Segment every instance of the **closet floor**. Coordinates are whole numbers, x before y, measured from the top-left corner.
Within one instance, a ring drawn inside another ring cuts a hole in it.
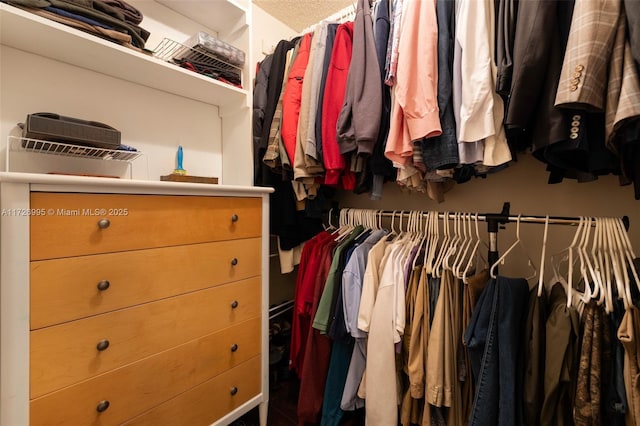
[[[291,311],[270,320],[269,326],[269,365],[269,387],[270,391],[267,426],[315,426],[320,424],[298,424],[297,405],[300,382],[296,375],[289,370],[288,366],[291,324]],[[340,425],[353,426],[364,426],[364,409],[354,412],[345,412]],[[259,426],[259,410],[255,408],[239,419],[231,424],[231,426]]]
[[[269,407],[267,423],[268,426],[299,426],[296,411],[297,407],[296,405],[298,396],[299,382],[296,377],[292,377],[278,382],[270,391]],[[351,426],[364,426],[364,411],[346,412],[340,425]],[[245,415],[230,425],[232,426],[259,426],[259,418],[258,409],[256,408]],[[315,426],[317,425],[308,423],[303,426]]]
[[[267,425],[272,426],[298,426],[296,411],[297,391],[297,380],[288,380],[280,383],[274,388],[270,389],[268,418]],[[259,426],[259,416],[257,408],[248,413],[232,424],[232,426]]]

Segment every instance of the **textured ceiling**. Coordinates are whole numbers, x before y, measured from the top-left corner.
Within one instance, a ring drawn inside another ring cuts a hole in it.
[[[295,30],[301,32],[306,28],[351,5],[356,4],[356,0],[254,0],[253,3],[260,7],[269,14]]]

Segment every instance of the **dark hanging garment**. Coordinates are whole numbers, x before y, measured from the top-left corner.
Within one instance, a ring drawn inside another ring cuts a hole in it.
[[[555,106],[556,94],[571,25],[573,10],[573,1],[547,1],[541,2],[522,0],[518,6],[518,24],[514,52],[514,69],[512,90],[505,123],[512,150],[519,150],[531,144],[534,156],[547,164],[551,173],[549,183],[559,183],[566,177],[585,182],[594,180],[598,174],[606,174],[616,171],[615,157],[604,147],[604,117],[602,113],[586,111],[573,108],[559,108]]]
[[[540,424],[540,412],[542,408],[544,393],[544,381],[545,373],[544,366],[546,337],[547,305],[547,296],[545,291],[539,298],[537,294],[537,288],[530,289],[529,298],[528,313],[522,340],[522,351],[524,355],[522,371],[524,371],[523,388],[524,426],[536,426]]]
[[[481,295],[464,336],[477,385],[470,421],[471,426],[506,425],[519,425],[523,423],[522,398],[522,378],[523,371],[519,370],[523,357],[520,347],[520,335],[526,319],[529,289],[526,279],[513,279],[500,276],[491,281]]]
[[[252,121],[253,143],[254,169],[254,176],[258,176],[264,154],[266,150],[266,146],[262,149],[260,142],[262,137],[265,113],[265,109],[268,102],[267,88],[269,81],[269,75],[273,58],[273,55],[268,55],[259,65],[256,77],[253,95],[253,114]]]
[[[309,217],[304,210],[298,210],[296,206],[297,202],[296,196],[292,187],[291,182],[282,180],[278,174],[271,185],[275,190],[270,196],[270,233],[280,237],[280,248],[283,250],[289,250],[297,246],[311,238],[322,230],[322,219]]]
[[[617,337],[617,332],[622,322],[625,311],[623,301],[614,297],[614,311],[609,315],[610,319],[609,323],[611,336],[613,336],[612,343],[612,350],[610,364],[610,373],[605,394],[604,409],[604,415],[609,425],[614,426],[625,426],[625,416],[628,410],[628,405],[624,383],[624,363],[625,351],[623,345]]]
[[[506,106],[508,102],[509,95],[511,88],[513,69],[513,56],[516,28],[516,22],[518,7],[518,0],[499,0],[497,8],[498,12],[497,29],[496,33],[497,45],[496,53],[497,57],[497,67],[496,92],[502,96]]]
[[[504,122],[508,140],[512,151],[519,151],[527,147],[531,143],[532,133],[536,125],[536,110],[542,104],[547,105],[551,102],[543,99],[544,92],[553,90],[555,99],[555,91],[554,82],[557,82],[562,62],[562,48],[558,45],[560,38],[557,27],[563,22],[559,17],[558,1],[554,0],[545,1],[529,0],[520,0],[518,6],[514,45],[513,50],[513,67],[510,96],[506,111]],[[545,137],[542,142],[538,142],[538,148],[545,146],[549,143]],[[565,26],[570,25],[570,16]],[[555,60],[555,66],[548,65]],[[547,124],[543,127],[551,127]]]
[[[382,185],[384,181],[395,180],[397,172],[392,163],[384,154],[390,123],[391,99],[390,87],[384,83],[386,55],[391,26],[389,12],[389,0],[381,0],[377,8],[377,12],[374,23],[375,27],[375,41],[378,63],[382,80],[382,112],[379,131],[377,140],[374,146],[374,150],[370,160],[370,170],[374,177],[372,184],[372,199],[380,199],[382,195]]]
[[[617,141],[621,162],[622,173],[630,182],[634,184],[634,194],[636,200],[640,200],[640,119],[625,126],[624,131],[617,137]]]
[[[580,321],[576,308],[567,308],[567,296],[562,285],[557,283],[552,287],[549,297],[549,317],[546,324],[546,343],[545,366],[544,400],[540,417],[540,426],[569,426],[574,424],[573,415],[575,392],[575,385],[574,381],[577,374],[578,364]]]

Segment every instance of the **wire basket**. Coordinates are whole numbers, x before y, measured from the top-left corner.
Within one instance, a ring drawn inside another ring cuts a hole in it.
[[[144,154],[139,151],[116,150],[70,144],[26,138],[22,138],[10,136],[9,138],[11,151],[20,151],[67,156],[72,157],[93,158],[93,159],[117,161],[125,161],[129,162]]]
[[[198,45],[190,47],[165,37],[159,44],[154,51],[154,56],[167,62],[172,63],[203,75],[237,86],[242,87],[242,68],[224,61],[212,54],[210,52]]]

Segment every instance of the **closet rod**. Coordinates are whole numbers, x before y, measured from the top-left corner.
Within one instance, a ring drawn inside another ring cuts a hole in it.
[[[281,315],[290,310],[293,309],[294,305],[294,300],[289,300],[275,306],[269,308],[269,318],[270,320]]]
[[[547,220],[547,216],[529,215],[514,215],[510,213],[510,202],[504,202],[501,213],[482,213],[477,215],[478,221],[482,221],[487,223],[489,242],[488,262],[490,266],[497,261],[499,257],[498,248],[498,231],[502,225],[519,221],[522,223],[533,223],[544,224]],[[580,222],[580,217],[549,216],[548,224],[577,226]],[[384,217],[409,217],[411,210],[398,210],[396,211],[367,209],[376,212]],[[630,225],[629,216],[623,216],[622,221],[627,231]],[[437,217],[443,221],[448,213],[440,212]],[[457,212],[449,212],[449,214],[454,214]]]
[[[517,222],[520,216],[520,223],[535,223],[544,224],[546,221],[546,216],[530,215],[518,215],[499,213],[478,213],[477,217],[479,221],[484,222],[497,221],[503,224],[510,222]],[[412,210],[402,210],[392,211],[388,210],[360,209],[355,208],[352,210],[370,210],[376,212],[383,217],[409,218]],[[580,222],[580,217],[550,216],[548,224],[577,226]],[[626,229],[629,230],[630,222],[628,216],[623,216],[622,219]],[[445,219],[446,212],[439,212],[438,217],[441,221]],[[449,212],[449,216],[455,214],[459,212]],[[475,219],[475,213],[468,213],[472,215],[472,219]]]

